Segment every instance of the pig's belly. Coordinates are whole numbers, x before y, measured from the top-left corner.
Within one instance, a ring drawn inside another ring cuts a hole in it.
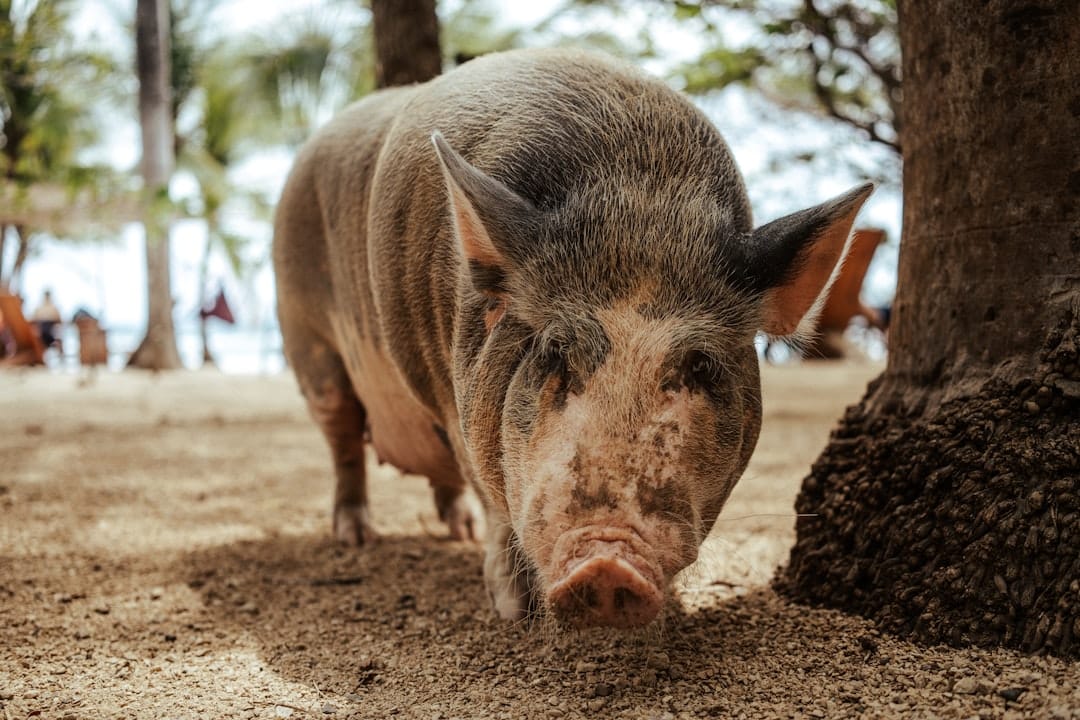
[[[461,481],[454,457],[437,431],[438,419],[412,395],[393,362],[354,331],[338,334],[347,346],[342,352],[355,391],[365,409],[373,447],[381,461],[390,463],[405,472],[426,475],[434,484],[460,485]]]

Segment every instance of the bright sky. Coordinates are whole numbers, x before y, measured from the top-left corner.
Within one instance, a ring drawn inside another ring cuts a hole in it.
[[[789,113],[778,113],[750,91],[734,86],[703,102],[703,107],[725,135],[746,178],[758,223],[825,200],[854,186],[858,181],[836,157],[851,157],[865,165],[872,165],[883,151],[866,142],[853,142],[851,132]],[[145,279],[141,225],[129,225],[109,244],[93,245],[46,241],[42,252],[27,263],[21,288],[29,306],[35,307],[44,288],[50,287],[65,318],[82,306],[103,317],[105,326],[141,326],[145,321]],[[900,201],[897,189],[885,188],[874,194],[861,215],[860,225],[885,227],[895,244],[882,250],[871,267],[864,295],[873,304],[889,301],[895,281],[895,245],[900,223]],[[205,228],[197,221],[176,222],[172,232],[173,280],[178,322],[191,321],[198,305],[197,272],[205,241]],[[233,278],[223,258],[212,258],[210,278],[223,283],[240,322],[251,325],[273,321],[273,281],[268,264],[243,284]],[[286,13],[323,7],[319,0],[228,0],[215,9],[217,24],[234,35],[252,29],[269,28]],[[233,179],[243,184],[264,189],[275,198],[287,174],[291,158],[284,152],[266,153],[238,168]],[[125,42],[117,33],[117,18],[123,18],[127,3],[120,0],[89,0],[83,4],[78,26],[81,32],[102,38],[104,42]],[[140,154],[134,106],[127,117],[120,116],[101,155],[118,167],[132,167]],[[548,14],[554,0],[537,0],[527,3],[509,1],[498,3],[508,25],[528,27]],[[692,57],[701,41],[675,29],[657,33],[665,63]],[[768,151],[779,147],[823,151],[816,163],[784,169],[770,168]],[[271,228],[236,214],[228,222],[259,240],[263,256],[268,255]],[[625,16],[616,30],[633,36],[649,18],[636,8]],[[178,175],[171,188],[173,197],[184,194],[191,181]],[[448,0],[440,4],[442,9],[453,4]]]

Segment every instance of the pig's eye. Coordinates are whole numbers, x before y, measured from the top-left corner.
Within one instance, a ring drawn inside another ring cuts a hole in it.
[[[678,384],[692,391],[697,390],[711,390],[720,382],[722,374],[721,368],[711,357],[699,351],[692,351],[685,356],[677,373]]]
[[[545,375],[560,374],[564,371],[566,364],[565,356],[559,347],[547,347],[539,351],[539,365],[542,371]]]
[[[552,399],[555,408],[564,406],[568,393],[575,391],[565,352],[560,348],[549,348],[540,355],[539,366],[544,378],[543,383],[548,383],[554,394]]]

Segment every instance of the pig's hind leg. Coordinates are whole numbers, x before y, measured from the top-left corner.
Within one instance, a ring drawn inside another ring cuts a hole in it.
[[[482,540],[484,533],[483,515],[474,497],[459,485],[445,485],[432,482],[434,500],[439,517],[448,526],[451,540]]]
[[[336,538],[347,545],[361,545],[375,540],[377,535],[371,526],[367,492],[365,458],[366,412],[354,390],[341,358],[337,351],[322,340],[308,336],[307,342],[291,343],[296,352],[287,352],[312,417],[321,429],[330,447],[336,478],[333,525]]]

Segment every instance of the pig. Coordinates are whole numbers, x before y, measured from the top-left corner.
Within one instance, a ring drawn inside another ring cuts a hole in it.
[[[761,409],[756,331],[784,337],[807,332],[846,250],[853,220],[873,187],[865,184],[837,198],[754,229],[744,183],[720,132],[693,104],[661,82],[607,56],[571,50],[520,50],[480,57],[422,85],[383,90],[358,101],[317,133],[300,151],[277,208],[273,256],[284,350],[312,416],[326,437],[337,477],[332,521],[337,539],[356,546],[376,539],[367,499],[364,448],[369,441],[381,460],[430,479],[435,505],[452,538],[485,541],[484,580],[496,612],[510,621],[544,614],[566,627],[644,627],[659,616],[674,575],[691,563],[751,456],[759,433]]]

